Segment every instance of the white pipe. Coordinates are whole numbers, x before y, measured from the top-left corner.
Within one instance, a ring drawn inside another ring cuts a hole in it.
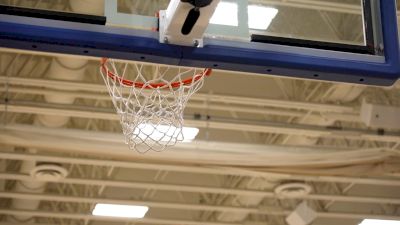
[[[15,186],[15,192],[34,193],[40,193],[44,192],[45,188],[45,183],[43,182],[30,180],[26,180],[22,181],[18,181]],[[11,203],[12,208],[16,209],[29,210],[36,209],[39,207],[40,201],[36,200],[20,199],[13,199]],[[20,172],[29,175],[29,173],[36,165],[36,161],[22,161]],[[22,222],[26,222],[31,220],[31,216],[21,215],[15,215],[9,218],[11,221]]]
[[[257,205],[241,205],[237,206],[233,204],[230,205],[224,204],[225,205],[209,204],[185,203],[147,200],[135,200],[117,199],[101,197],[70,196],[58,195],[42,194],[11,192],[0,192],[0,197],[5,198],[27,199],[32,200],[57,201],[60,202],[85,203],[93,204],[98,203],[129,205],[145,205],[151,207],[172,209],[189,210],[197,211],[195,210],[243,213],[268,214],[269,212],[265,211],[261,211]],[[281,200],[290,199],[300,199],[326,201],[333,200],[342,202],[359,203],[388,204],[400,204],[400,199],[392,198],[362,196],[332,195],[311,194],[306,196],[294,196],[285,198],[281,198]],[[264,192],[266,198],[274,199],[278,199],[274,192]],[[257,196],[261,196],[259,192],[252,190],[240,190],[246,192],[248,196],[254,196],[253,192]],[[228,194],[221,190],[219,194]],[[183,186],[179,191],[185,190],[185,186]],[[222,188],[228,191],[233,189],[226,188]],[[214,190],[210,186],[209,189]]]
[[[47,75],[52,79],[57,80],[68,80],[72,81],[81,80],[84,74],[86,63],[87,65],[88,60],[83,60],[78,58],[62,57],[54,58]],[[42,126],[55,128],[56,127],[61,127],[68,123],[69,119],[69,116],[50,115],[37,115],[34,122],[38,126],[42,125]],[[45,182],[34,180],[29,181],[22,181],[17,183],[15,187],[15,191],[29,193],[43,193],[45,190]],[[12,203],[13,208],[23,210],[33,210],[38,209],[41,200],[13,199],[11,205]],[[44,95],[44,98],[47,103],[54,103],[71,104],[75,101],[75,97],[55,95]],[[28,175],[30,171],[36,167],[36,161],[23,161],[22,163],[20,172]],[[32,220],[32,217],[28,215],[15,215],[9,220],[21,222]],[[35,152],[35,149],[29,149],[30,152]],[[55,85],[54,89],[58,89]]]
[[[50,79],[57,80],[78,81],[82,80],[88,60],[74,57],[67,57],[62,56],[53,58],[52,62],[47,75]],[[81,0],[77,1],[72,1],[71,6],[72,10],[79,13],[85,13],[82,11],[89,11],[89,14],[97,14],[102,15],[104,10],[104,5],[103,1],[99,2],[98,0]],[[52,128],[65,126],[68,122],[70,118],[69,116],[52,115],[37,115],[34,124]],[[35,180],[25,181],[27,180],[16,183],[15,192],[34,193],[43,193],[45,190],[45,183],[40,181]],[[11,203],[14,209],[25,210],[37,210],[40,204],[40,200],[17,199],[13,199]],[[76,97],[57,95],[44,95],[44,98],[47,103],[64,104],[73,104]],[[30,171],[36,167],[36,161],[23,161],[22,163],[20,172],[28,175]],[[32,215],[18,214],[10,218],[10,220],[15,220],[19,222],[25,222],[32,219]],[[34,149],[29,149],[30,152],[35,151]],[[53,86],[53,89],[57,89],[57,86]]]
[[[87,63],[87,60],[75,59],[77,58],[58,57],[60,58],[54,58],[52,63],[48,72],[48,77],[57,80],[79,80],[83,77],[84,71],[84,67]],[[35,125],[49,127],[62,127],[68,122],[69,118],[68,116],[49,115],[38,115],[35,119]],[[15,187],[15,191],[29,193],[41,193],[45,191],[45,184],[44,182],[32,180],[33,181],[22,181],[17,183]],[[40,200],[13,199],[12,204],[13,208],[18,209],[33,210],[39,208]],[[56,95],[45,95],[44,98],[47,103],[55,103],[72,104],[76,98]],[[36,161],[22,161],[20,173],[27,174],[36,167]],[[25,216],[17,215],[10,219],[22,222],[30,220],[31,216]],[[29,149],[30,152],[35,152],[35,149]]]
[[[59,183],[94,186],[102,186],[132,189],[146,189],[150,188],[156,190],[185,192],[200,193],[227,194],[240,196],[263,197],[274,199],[278,198],[274,192],[261,190],[229,188],[206,186],[174,184],[164,184],[151,182],[137,181],[127,181],[98,179],[87,179],[66,177],[62,180],[57,180],[53,182]],[[325,194],[311,194],[304,196],[294,196],[280,199],[294,199],[317,200],[323,201],[334,200],[342,202],[361,203],[390,204],[400,204],[400,199],[384,197],[357,196]],[[28,181],[32,180],[29,176],[20,174],[10,173],[0,174],[0,178],[21,181]],[[76,201],[73,199],[80,199],[84,202],[89,201],[96,201],[96,199],[92,200],[77,196],[60,196],[57,200],[64,201]],[[26,198],[35,199],[40,198],[41,194],[36,194],[20,193],[18,197],[14,198],[20,198],[23,194]],[[113,202],[106,201],[106,203],[118,204],[116,201],[122,204],[127,204],[127,202],[117,200]],[[0,193],[0,196],[6,195],[10,192]],[[387,179],[386,182],[390,182]]]
[[[58,57],[60,58],[54,58],[47,75],[53,79],[78,80],[82,79],[84,72],[84,67],[87,63],[87,60],[75,59],[77,58]],[[46,127],[62,127],[69,121],[69,117],[65,116],[49,115],[37,115],[34,123],[37,125],[42,125]],[[32,180],[33,181],[22,181],[17,183],[15,187],[15,191],[29,193],[41,193],[45,191],[45,184],[44,182]],[[13,208],[17,209],[32,210],[39,208],[40,200],[13,199],[12,204]],[[50,95],[45,95],[44,98],[47,103],[55,103],[72,104],[75,99],[71,97],[56,96]],[[22,161],[20,173],[27,174],[36,167],[36,161]],[[21,222],[30,220],[32,216],[16,215],[14,217],[10,217],[10,220],[15,220]],[[29,149],[30,152],[35,152],[35,149]]]
[[[137,223],[162,224],[169,224],[200,225],[242,225],[242,223],[226,223],[205,221],[185,220],[162,219],[148,218],[137,219],[127,218],[108,217],[94,216],[89,214],[69,213],[60,212],[38,211],[14,210],[4,209],[0,209],[0,214],[19,215],[27,215],[44,217],[55,218],[62,218],[78,220],[80,219],[83,220],[108,221],[131,221]],[[373,214],[369,213],[358,213],[326,212],[317,212],[316,215],[321,218],[331,218],[354,219],[366,219],[364,218],[387,220],[400,220],[400,216],[394,215]],[[292,212],[287,210],[281,211],[271,211],[270,214],[277,215],[287,215]]]
[[[355,149],[347,151],[327,151],[323,154],[320,149],[304,148],[292,149],[283,147],[279,148],[267,146],[232,144],[213,142],[208,143],[199,141],[189,143],[180,143],[175,146],[173,151],[166,154],[149,153],[145,157],[149,159],[175,162],[179,161],[189,163],[189,161],[205,164],[232,166],[248,166],[250,161],[252,166],[272,166],[276,169],[286,170],[288,166],[300,166],[307,170],[305,165],[314,166],[327,165],[345,165],[364,166],[371,165],[372,161],[376,162],[380,162],[396,154],[387,150],[377,149]],[[123,142],[123,137],[115,133],[84,131],[73,129],[65,129],[43,128],[31,126],[17,125],[9,125],[1,130],[0,137],[0,141],[5,144],[38,148],[45,148],[49,151],[73,152],[85,154],[108,156],[125,159],[143,158],[133,154],[128,150]],[[369,168],[377,173],[382,173],[390,171],[388,165],[384,168]],[[320,173],[327,172],[327,174],[329,170],[321,170]],[[342,170],[344,174],[350,171]],[[261,148],[266,150],[260,153]],[[108,150],[112,148],[112,153]],[[198,154],[201,149],[202,154]],[[322,155],[326,155],[322,160]],[[358,171],[361,175],[363,171]]]
[[[400,135],[396,132],[388,132],[383,135],[381,135],[373,131],[362,129],[342,129],[344,130],[330,129],[326,127],[307,125],[298,125],[283,123],[266,123],[262,124],[250,123],[248,121],[212,120],[208,121],[191,119],[185,119],[185,125],[190,126],[194,126],[200,128],[207,128],[237,131],[244,131],[264,133],[274,133],[300,136],[305,137],[319,137],[346,138],[356,140],[381,141],[384,142],[400,142]],[[54,115],[69,115],[82,118],[91,118],[111,120],[118,120],[117,114],[92,107],[79,107],[82,109],[68,108],[57,109],[56,107],[47,107],[50,105],[44,104],[35,104],[28,106],[8,104],[7,111],[10,112],[23,113],[28,111],[35,114]],[[0,104],[0,111],[5,110],[5,105]],[[7,126],[7,128],[13,128],[17,126]],[[296,146],[301,144],[292,144]]]
[[[191,101],[209,101],[213,103],[225,103],[235,105],[239,105],[265,107],[273,107],[289,109],[308,110],[318,112],[356,113],[355,107],[333,104],[319,103],[313,102],[276,99],[260,98],[244,97],[228,95],[221,95],[213,94],[211,97],[209,94],[197,93],[191,97]],[[100,93],[107,93],[107,90],[104,84],[97,84],[80,82],[82,83],[75,82],[56,80],[33,78],[29,78],[9,77],[3,73],[0,77],[0,83],[7,83],[11,85],[20,85],[33,87],[53,89],[57,86],[57,90],[69,91],[72,90],[82,94],[82,91]]]
[[[81,80],[84,74],[85,69],[85,65],[87,65],[88,61],[83,59],[67,57],[56,57],[58,58],[53,58],[53,60],[48,73],[48,77],[54,80],[61,80],[76,81]],[[61,127],[65,125],[69,120],[69,116],[64,116],[38,115],[37,118],[39,122],[43,125],[47,127]],[[73,104],[75,98],[70,96],[50,95],[45,95],[44,97],[46,102],[50,103],[61,104]],[[57,85],[52,88],[57,90]]]
[[[16,160],[23,160],[27,158],[38,161],[49,161],[62,164],[63,163],[69,163],[94,166],[100,166],[107,165],[111,167],[117,167],[131,169],[160,170],[188,173],[216,175],[238,175],[248,177],[278,179],[288,179],[300,181],[346,183],[350,183],[368,185],[388,186],[399,187],[400,185],[400,180],[396,180],[388,178],[365,178],[355,177],[335,176],[317,175],[319,176],[289,174],[247,170],[228,167],[210,167],[166,164],[156,163],[158,164],[146,163],[140,163],[134,162],[125,157],[124,160],[117,161],[116,159],[110,160],[91,159],[87,158],[83,159],[79,158],[56,156],[43,155],[24,153],[14,153],[0,152],[0,157],[5,159]],[[302,147],[298,147],[298,151],[309,151],[309,149]],[[273,146],[266,146],[265,151],[268,151],[269,148],[273,148]],[[325,151],[330,151],[327,149],[322,149]]]
[[[171,219],[146,218],[130,218],[114,217],[110,217],[96,216],[88,214],[70,213],[57,212],[41,211],[14,210],[0,209],[0,214],[17,215],[24,215],[44,217],[51,218],[63,218],[81,220],[107,221],[130,221],[133,223],[157,224],[166,225],[178,225],[176,224],[183,225],[242,225],[235,223],[226,223],[206,221],[187,220]]]

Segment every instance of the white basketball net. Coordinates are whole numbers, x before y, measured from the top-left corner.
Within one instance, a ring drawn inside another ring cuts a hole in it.
[[[166,147],[175,145],[178,142],[184,140],[183,131],[183,113],[187,102],[193,93],[197,91],[202,87],[204,80],[204,76],[209,75],[211,71],[210,69],[201,70],[193,68],[180,68],[163,65],[150,65],[138,62],[122,63],[118,63],[111,59],[103,59],[101,69],[102,76],[108,89],[114,105],[120,117],[120,121],[128,148],[144,153],[150,150],[157,151],[163,151]]]

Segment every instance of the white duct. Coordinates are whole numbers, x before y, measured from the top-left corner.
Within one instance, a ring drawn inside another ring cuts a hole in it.
[[[18,181],[15,186],[15,190],[13,190],[17,192],[28,193],[43,193],[45,189],[45,184],[44,182],[36,181]],[[29,210],[33,210],[38,208],[40,203],[40,201],[35,200],[17,199],[13,199],[11,204],[13,209]],[[32,169],[36,166],[36,162],[34,161],[24,161],[21,166],[20,172],[22,173],[29,174]],[[11,216],[10,220],[11,220],[18,223],[19,222],[28,222],[31,218],[31,216],[28,216],[21,215],[17,216]]]
[[[88,60],[74,57],[54,57],[52,63],[47,74],[50,79],[60,80],[77,81],[82,80]],[[99,15],[104,15],[104,3],[97,0],[76,0],[71,2],[71,6],[72,10],[79,13]],[[21,181],[16,184],[14,191],[26,193],[44,193],[46,183],[42,181],[33,180],[31,181]],[[68,123],[70,117],[62,116],[56,116],[40,115],[35,118],[34,124],[49,127],[61,127]],[[13,199],[11,204],[14,209],[29,210],[34,210],[38,208],[41,202],[37,200]],[[61,96],[45,95],[44,98],[46,102],[60,104],[73,104],[76,98],[65,96]],[[37,165],[37,161],[24,161],[21,166],[20,173],[29,174]],[[19,215],[17,216],[11,216],[9,220],[16,222],[26,222],[31,220],[32,216]],[[35,149],[29,149],[30,152],[35,152]]]
[[[53,60],[48,73],[48,77],[55,80],[60,80],[77,81],[82,79],[84,72],[85,66],[89,61],[82,59],[78,58],[66,57],[58,57],[53,59]],[[55,116],[43,115],[38,115],[37,119],[39,123],[47,127],[61,127],[67,123],[70,117]],[[46,102],[50,103],[61,104],[73,104],[75,98],[66,96],[54,95],[45,95],[44,97]],[[56,89],[58,87],[53,87]]]

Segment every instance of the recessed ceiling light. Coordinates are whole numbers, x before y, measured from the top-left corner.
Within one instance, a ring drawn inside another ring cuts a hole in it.
[[[386,220],[370,219],[365,219],[358,225],[400,225],[400,221],[394,220]]]
[[[107,204],[101,203],[97,203],[94,208],[92,212],[92,215],[99,216],[118,217],[129,218],[143,218],[147,212],[149,207],[145,206],[129,205]]]
[[[181,129],[173,126],[167,125],[156,125],[148,123],[143,123],[138,126],[134,131],[135,135],[144,140],[150,138],[153,140],[163,142],[167,142],[171,140],[171,137],[176,137],[180,141],[185,142],[189,142],[193,141],[199,132],[199,128],[189,127],[182,127]]]
[[[273,8],[269,7],[254,5],[248,5],[248,25],[250,29],[255,29],[266,30],[269,26],[272,21],[278,13],[278,9]],[[227,2],[221,1],[218,5],[210,21],[211,24],[215,24],[231,26],[238,26],[238,4],[233,2]]]
[[[278,10],[274,8],[262,6],[254,5],[249,5],[248,8],[248,20],[249,28],[252,29],[267,30],[273,19],[274,19],[278,12]]]
[[[218,5],[213,15],[210,20],[210,23],[215,24],[231,26],[238,26],[238,7],[237,3],[229,2],[225,2],[221,1]]]

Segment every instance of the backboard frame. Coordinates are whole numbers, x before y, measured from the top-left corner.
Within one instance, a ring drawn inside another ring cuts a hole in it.
[[[204,48],[187,47],[160,43],[158,32],[154,31],[114,27],[83,23],[71,22],[11,15],[0,15],[0,47],[69,54],[103,57],[193,67],[207,67],[216,69],[304,78],[351,83],[385,86],[392,85],[400,76],[400,52],[397,25],[396,0],[380,0],[380,14],[384,47],[384,56],[368,55],[316,49],[292,46],[284,46],[272,44],[244,42],[229,40],[221,40],[210,38],[204,39]]]
[[[275,36],[260,34],[251,34],[251,42],[257,42],[264,43],[285,45],[302,47],[322,49],[328,50],[348,52],[364,54],[368,54],[375,55],[380,54],[380,46],[384,44],[380,40],[381,32],[374,30],[381,27],[380,19],[373,15],[373,12],[379,12],[380,8],[379,1],[375,0],[360,0],[362,7],[361,14],[362,16],[364,36],[364,43],[363,45],[352,43],[339,43],[331,41],[322,41],[302,39],[290,37],[285,37]]]

